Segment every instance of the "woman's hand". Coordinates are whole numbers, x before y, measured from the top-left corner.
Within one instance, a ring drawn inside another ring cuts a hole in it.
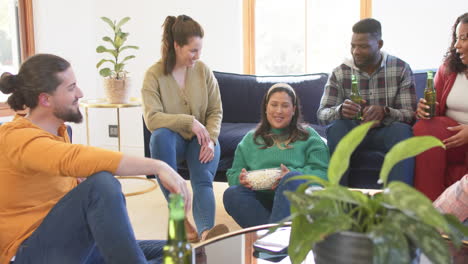
[[[444,140],[443,141],[447,149],[452,148],[458,147],[468,143],[468,125],[457,125],[459,126],[449,127],[447,129],[454,132],[458,132],[456,134]]]
[[[427,102],[424,98],[420,98],[419,103],[418,101],[417,109],[415,113],[417,119],[422,119],[426,120],[430,119],[429,114],[429,113],[425,111],[431,107],[426,104]],[[436,106],[438,103],[439,102],[436,102]]]
[[[207,163],[213,160],[214,156],[214,145],[213,141],[209,140],[209,143],[206,145],[202,145],[200,150],[199,159],[201,163]]]
[[[198,143],[202,146],[206,146],[211,140],[208,132],[205,126],[202,124],[196,119],[194,119],[193,122],[192,127],[192,131],[196,136],[198,140]]]
[[[239,176],[239,180],[240,184],[247,188],[251,189],[252,187],[248,182],[246,178],[247,178],[247,173],[248,173],[246,169],[244,167],[241,171],[241,172]]]
[[[172,193],[178,193],[182,194],[184,198],[185,209],[186,213],[190,211],[192,204],[192,196],[190,190],[188,189],[186,181],[176,172],[168,165],[164,162],[159,162],[157,174],[159,178],[162,185]]]
[[[281,172],[280,176],[273,185],[272,188],[272,190],[275,190],[278,186],[280,182],[285,175],[291,171],[284,165],[282,164],[280,165],[281,171]]]

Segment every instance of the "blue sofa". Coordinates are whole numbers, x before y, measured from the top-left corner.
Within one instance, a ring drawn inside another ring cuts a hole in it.
[[[301,101],[304,121],[316,130],[325,139],[325,127],[318,124],[316,113],[318,109],[323,90],[328,78],[328,74],[322,73],[299,75],[277,76],[260,76],[228,73],[215,71],[214,75],[218,80],[224,112],[219,140],[221,151],[221,156],[215,181],[226,181],[225,171],[231,167],[236,147],[246,133],[255,128],[260,119],[260,109],[263,96],[274,83],[282,82],[290,84],[296,91]],[[379,188],[376,182],[385,153],[369,152],[353,155],[350,169],[349,186],[356,188]],[[426,81],[426,71],[418,71],[414,74],[416,82],[417,98],[422,96]],[[149,144],[150,133],[144,124],[145,157],[150,157]],[[184,178],[188,178],[188,171],[183,163],[179,168],[179,172]]]

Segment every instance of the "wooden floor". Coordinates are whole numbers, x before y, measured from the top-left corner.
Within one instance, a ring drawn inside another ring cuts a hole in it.
[[[127,197],[127,207],[129,214],[137,239],[167,239],[167,230],[168,214],[167,203],[158,185],[158,188],[147,193],[134,196]],[[227,225],[231,232],[242,228],[230,217],[224,209],[222,201],[222,197],[224,190],[228,187],[227,183],[221,182],[214,182],[214,190],[216,202],[216,207],[215,224],[219,224],[222,223]],[[134,192],[145,189],[151,186],[152,183],[146,181],[127,179],[121,180],[124,193]],[[192,215],[190,213],[189,218],[194,224]]]

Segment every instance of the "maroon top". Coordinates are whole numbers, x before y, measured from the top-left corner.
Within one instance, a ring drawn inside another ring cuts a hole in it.
[[[445,116],[446,108],[447,98],[452,88],[456,78],[457,73],[453,72],[448,72],[445,64],[442,64],[439,68],[436,74],[435,79],[435,86],[438,105],[436,108],[436,115]]]

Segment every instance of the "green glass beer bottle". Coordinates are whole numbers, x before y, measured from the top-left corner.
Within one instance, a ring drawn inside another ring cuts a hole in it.
[[[436,104],[436,92],[434,88],[433,72],[428,70],[427,75],[427,80],[426,87],[424,91],[424,98],[426,101],[426,103],[429,107],[429,109],[425,109],[428,114],[429,112],[429,117],[431,118],[435,116]]]
[[[361,105],[362,103],[362,96],[360,95],[358,82],[356,76],[357,75],[352,74],[352,80],[351,78],[352,83],[351,90],[350,98],[353,102],[358,104]],[[354,119],[357,120],[362,120],[362,108],[356,115]]]
[[[184,222],[185,216],[184,206],[184,202],[183,198],[181,194],[170,194],[169,199],[169,213],[168,234],[168,238],[167,243],[163,249],[163,264],[188,264],[192,263],[192,249],[191,244],[187,242]]]

